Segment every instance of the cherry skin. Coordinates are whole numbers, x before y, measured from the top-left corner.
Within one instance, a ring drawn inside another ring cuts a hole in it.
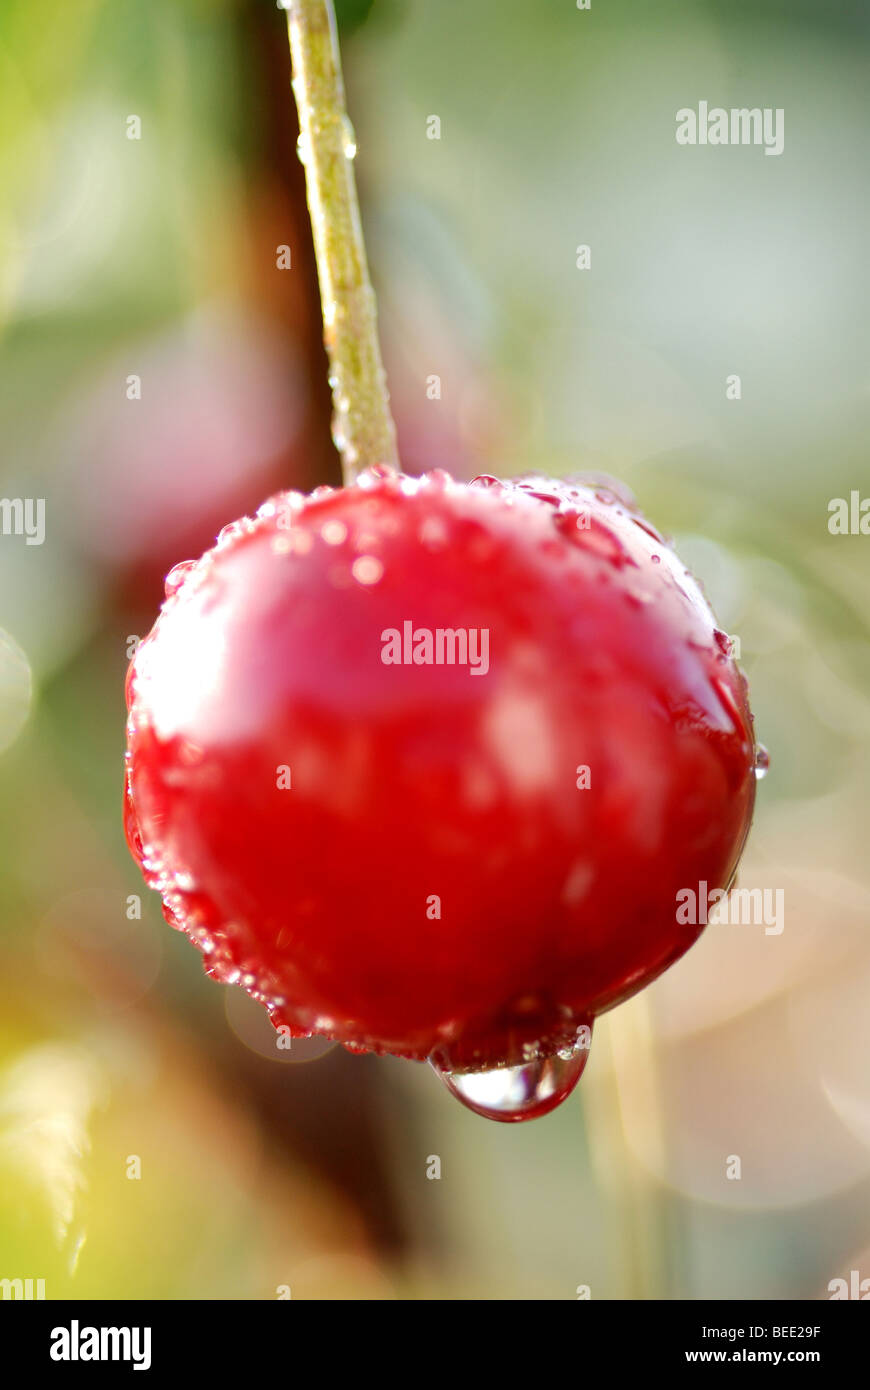
[[[223,533],[215,549],[169,575],[163,612],[132,662],[128,679],[127,834],[148,883],[163,894],[165,916],[198,946],[214,979],[243,985],[290,1032],[327,1034],[351,1047],[431,1060],[452,1073],[520,1064],[570,1050],[595,1016],[640,990],[687,950],[703,928],[676,920],[679,890],[726,886],[735,870],[753,810],[755,748],[744,682],[697,584],[627,496],[609,486],[546,480],[455,482],[442,472],[412,480],[377,468],[346,489],[279,495]]]

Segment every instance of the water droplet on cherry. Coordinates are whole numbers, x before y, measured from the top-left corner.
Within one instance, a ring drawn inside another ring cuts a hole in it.
[[[425,480],[430,487],[442,492],[451,486],[453,481],[450,474],[445,470],[438,468],[434,468],[425,475]]]
[[[191,570],[196,567],[197,561],[189,560],[175,565],[167,574],[164,581],[164,590],[167,598],[172,597],[181,587]]]
[[[234,985],[238,983],[241,977],[241,971],[232,962],[229,958],[222,954],[217,954],[204,965],[205,973],[219,984]]]
[[[762,744],[758,744],[756,747],[754,768],[755,776],[758,781],[763,780],[767,773],[770,765],[770,756],[766,747]]]
[[[240,519],[226,525],[218,532],[217,539],[218,546],[226,546],[245,533],[246,529],[245,519]]]
[[[373,464],[361,471],[357,477],[356,484],[359,488],[370,490],[381,486],[385,483],[397,484],[399,476],[397,472],[392,466],[385,464]]]
[[[443,1068],[430,1058],[430,1064],[450,1093],[469,1109],[485,1118],[508,1123],[520,1122],[541,1117],[560,1105],[574,1089],[585,1067],[588,1056],[588,1045],[584,1044],[551,1056],[537,1057],[514,1066],[474,1071],[452,1071]]]

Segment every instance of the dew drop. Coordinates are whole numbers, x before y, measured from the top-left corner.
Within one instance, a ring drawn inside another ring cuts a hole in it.
[[[357,143],[355,133],[352,125],[349,119],[345,116],[342,123],[343,151],[346,159],[351,160],[355,158],[357,151]]]
[[[310,144],[308,136],[304,133],[300,133],[297,140],[296,149],[297,156],[300,162],[304,165],[306,164],[309,156]]]
[[[205,973],[218,983],[229,985],[237,984],[241,977],[241,971],[226,957],[221,955],[210,961],[205,966]]]
[[[196,567],[196,561],[190,560],[175,565],[167,574],[164,581],[164,590],[167,598],[172,597],[181,587],[191,570]]]
[[[767,773],[770,765],[770,756],[766,747],[762,744],[757,744],[756,747],[754,768],[755,776],[758,781],[763,780]]]
[[[435,468],[424,475],[426,483],[431,487],[441,491],[445,490],[450,487],[453,481],[450,474],[445,470],[439,468]]]
[[[258,509],[256,515],[258,519],[279,518],[279,526],[289,525],[292,520],[292,515],[301,510],[305,502],[305,498],[301,492],[294,490],[288,490],[274,494],[264,502]]]
[[[620,504],[630,512],[636,512],[638,507],[636,497],[625,484],[611,475],[601,472],[586,472],[567,475],[561,481],[567,485],[592,490],[599,501],[607,505]]]
[[[392,466],[385,464],[374,464],[361,471],[356,480],[356,485],[363,489],[369,490],[377,487],[387,482],[395,482],[400,476]]]
[[[451,1072],[430,1061],[431,1065],[450,1093],[473,1112],[491,1120],[508,1123],[520,1122],[541,1117],[560,1105],[574,1089],[585,1067],[588,1056],[588,1046],[584,1045],[555,1055],[535,1058],[514,1066],[478,1071]]]
[[[243,520],[237,520],[224,526],[218,533],[217,538],[217,542],[219,546],[226,546],[245,533],[246,527]]]

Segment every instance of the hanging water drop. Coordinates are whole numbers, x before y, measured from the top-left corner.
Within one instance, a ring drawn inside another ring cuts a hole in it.
[[[485,1118],[507,1123],[519,1122],[539,1118],[559,1106],[573,1090],[585,1067],[588,1056],[588,1043],[555,1055],[537,1058],[511,1067],[502,1067],[479,1071],[449,1071],[430,1061],[431,1065],[450,1093],[469,1109]]]
[[[762,744],[757,744],[756,748],[754,768],[755,776],[758,781],[763,780],[767,773],[770,763],[770,756],[766,747]]]
[[[346,159],[351,160],[355,158],[357,151],[357,145],[355,133],[349,118],[345,116],[342,123],[343,151]]]

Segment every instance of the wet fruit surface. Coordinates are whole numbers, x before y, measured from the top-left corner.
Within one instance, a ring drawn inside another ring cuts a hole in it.
[[[732,876],[749,825],[755,789],[755,747],[743,681],[698,587],[668,546],[619,491],[541,479],[457,484],[442,473],[411,481],[380,470],[343,490],[278,495],[253,519],[235,523],[198,563],[172,572],[161,617],[135,657],[128,682],[127,828],[130,845],[150,884],[163,893],[166,917],[197,944],[214,979],[243,985],[268,1007],[276,1024],[432,1062],[443,1072],[527,1066],[563,1051],[562,1065],[538,1081],[542,1103],[583,1068],[572,1049],[591,1018],[642,987],[684,952],[703,928],[676,922],[676,894],[692,885],[724,886]],[[544,1113],[521,1095],[529,1074],[512,1093],[519,1109]],[[497,1084],[478,1109],[505,1105]]]

